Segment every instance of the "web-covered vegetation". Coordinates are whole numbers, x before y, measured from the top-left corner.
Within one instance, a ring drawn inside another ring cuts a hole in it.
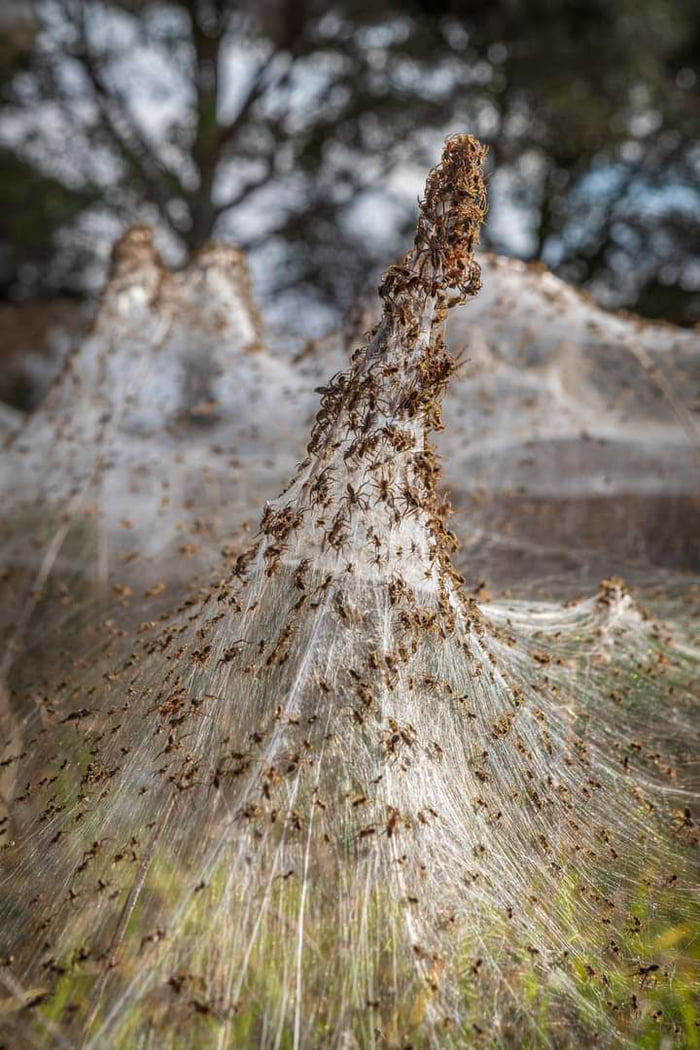
[[[311,411],[311,394],[286,361],[272,355],[262,346],[261,324],[251,296],[244,260],[236,249],[217,244],[202,249],[184,272],[170,274],[155,251],[151,228],[135,226],[115,247],[110,275],[94,330],[85,344],[72,355],[46,401],[7,441],[2,474],[2,626],[7,644],[0,668],[0,681],[7,681],[19,663],[36,663],[35,644],[46,647],[49,637],[65,649],[67,627],[73,650],[80,648],[79,636],[95,617],[116,610],[118,623],[137,623],[218,563],[222,550],[236,549],[257,506],[285,483],[303,451],[303,421]],[[56,605],[63,610],[56,626]]]
[[[667,587],[670,573],[698,572],[700,453],[700,380],[698,332],[602,310],[589,298],[555,277],[544,266],[480,254],[484,288],[468,308],[451,311],[445,341],[460,365],[445,396],[444,428],[435,438],[442,459],[443,487],[450,495],[453,513],[450,523],[461,543],[455,562],[473,587],[482,579],[502,587],[530,590],[533,584],[554,594],[590,587],[605,576],[623,573],[637,584],[648,584],[656,577]],[[317,342],[304,361],[320,373],[344,367],[345,348],[377,320],[378,302],[367,298],[349,318],[345,330]]]
[[[613,578],[592,596],[557,604],[531,600],[477,602],[464,591],[452,561],[455,544],[437,485],[440,471],[428,434],[440,426],[441,401],[456,365],[442,338],[447,309],[477,295],[482,279],[474,254],[484,213],[483,148],[467,135],[448,140],[441,163],[429,176],[413,249],[382,280],[383,317],[346,368],[325,384],[305,458],[288,488],[266,507],[254,542],[219,571],[218,579],[154,622],[99,631],[100,659],[78,660],[47,683],[40,697],[17,685],[8,701],[2,768],[0,916],[2,947],[0,1030],[11,1047],[474,1047],[697,1046],[697,651],[689,618],[659,623]]]

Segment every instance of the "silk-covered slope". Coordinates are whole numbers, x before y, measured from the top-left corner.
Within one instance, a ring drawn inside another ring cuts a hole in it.
[[[92,334],[69,361],[45,402],[10,440],[2,460],[2,576],[4,647],[0,672],[3,682],[19,661],[42,664],[41,647],[61,630],[60,648],[81,649],[77,635],[97,617],[113,616],[116,603],[119,622],[143,619],[160,593],[170,603],[195,574],[205,575],[218,562],[222,548],[241,544],[252,509],[279,489],[303,454],[302,420],[313,400],[289,366],[262,347],[257,311],[251,299],[245,263],[238,250],[216,244],[203,249],[182,273],[168,273],[157,256],[149,227],[135,227],[115,247],[111,273]]]
[[[485,578],[497,586],[543,587],[560,594],[621,572],[638,581],[663,581],[669,572],[698,573],[700,518],[700,337],[697,331],[605,311],[542,267],[489,255],[480,257],[484,287],[478,298],[451,312],[446,340],[452,354],[462,362],[445,399],[444,428],[435,441],[444,461],[444,486],[451,494],[454,512],[451,525],[463,545],[455,559],[472,587]],[[331,371],[342,366],[345,353],[341,334],[319,342],[303,359],[302,368]],[[368,304],[352,319],[351,330],[366,328],[376,320],[374,304]]]
[[[485,209],[481,146],[469,136],[448,139],[441,163],[429,176],[413,249],[383,277],[383,319],[346,370],[326,384],[304,463],[283,495],[265,507],[256,542],[222,583],[130,638],[114,638],[114,661],[85,669],[53,691],[5,744],[0,898],[2,1033],[8,1045],[130,1048],[337,1047],[556,1047],[689,1045],[694,1023],[692,988],[697,966],[693,867],[696,709],[691,686],[695,652],[645,615],[618,584],[610,581],[595,598],[556,611],[481,609],[463,594],[450,560],[452,545],[435,488],[439,471],[427,434],[439,423],[440,401],[455,364],[441,337],[448,305],[477,293],[481,276],[473,255]]]

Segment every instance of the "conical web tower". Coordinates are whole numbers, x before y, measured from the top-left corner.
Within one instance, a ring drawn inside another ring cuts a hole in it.
[[[687,742],[692,708],[683,677],[691,654],[680,651],[635,609],[615,582],[558,627],[495,614],[489,619],[463,594],[450,562],[451,539],[434,492],[438,468],[425,435],[439,423],[440,398],[453,366],[440,336],[447,308],[480,288],[473,254],[484,213],[483,148],[469,136],[455,136],[428,180],[414,248],[383,280],[384,316],[367,344],[325,389],[305,461],[287,491],[263,513],[259,538],[224,583],[138,635],[127,657],[55,689],[21,739],[6,744],[0,919],[5,994],[1,1019],[8,1045],[150,1048],[662,1045],[651,1038],[686,1038],[692,976],[692,773]],[[665,712],[662,728],[647,718],[651,691]]]
[[[311,400],[288,365],[261,346],[260,324],[250,290],[244,256],[231,246],[209,245],[196,255],[185,272],[170,274],[156,253],[150,227],[135,227],[127,232],[114,248],[111,272],[93,332],[68,362],[47,400],[10,442],[3,459],[0,525],[3,639],[8,642],[0,661],[0,681],[8,681],[17,662],[45,667],[47,645],[76,654],[89,642],[82,636],[97,616],[134,624],[153,612],[158,594],[164,594],[170,608],[194,576],[218,567],[222,547],[242,548],[245,521],[254,521],[262,500],[277,493],[303,455],[301,417]]]

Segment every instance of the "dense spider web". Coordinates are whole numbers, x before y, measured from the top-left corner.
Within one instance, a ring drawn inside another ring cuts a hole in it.
[[[0,887],[4,998],[0,1021],[8,1046],[122,1047],[640,1046],[693,1045],[696,966],[697,651],[689,589],[680,601],[673,588],[653,595],[664,621],[646,611],[619,579],[606,579],[591,596],[559,603],[524,598],[477,602],[461,589],[439,493],[437,462],[425,433],[439,424],[439,402],[455,365],[441,338],[449,295],[474,296],[481,282],[473,254],[484,209],[479,144],[463,136],[449,141],[441,165],[429,178],[414,250],[384,277],[382,319],[346,369],[325,385],[306,457],[288,490],[266,507],[255,542],[177,610],[133,631],[111,620],[92,640],[91,657],[48,664],[40,694],[17,684],[8,700],[2,768],[2,879]],[[460,475],[486,422],[478,416],[442,449],[462,452]],[[144,566],[171,564],[147,531],[154,518],[144,511]],[[446,415],[474,393],[467,378],[453,377]],[[273,480],[251,455],[241,458],[251,489]],[[503,383],[505,409],[498,426],[516,424],[518,399]],[[303,416],[312,367],[301,373],[297,413]],[[547,441],[565,431],[565,415],[552,412]],[[199,386],[188,411],[214,401]],[[674,484],[690,498],[683,459]],[[674,429],[670,465],[688,428]],[[241,528],[235,504],[224,527]],[[582,453],[580,478],[596,477]]]
[[[159,608],[158,596],[171,601],[187,583],[212,569],[226,548],[237,549],[252,513],[287,481],[303,451],[303,430],[313,396],[287,363],[264,349],[242,257],[235,249],[216,244],[202,250],[183,273],[169,274],[154,249],[151,229],[136,226],[116,245],[110,277],[95,327],[88,341],[72,356],[43,406],[9,439],[2,470],[3,626],[8,642],[0,673],[3,682],[20,660],[36,662],[31,646],[34,636],[44,645],[54,630],[56,601],[64,610],[55,644],[65,648],[67,625],[81,629],[95,615],[104,615],[119,598],[118,622],[136,622]]]
[[[700,376],[698,332],[604,311],[540,266],[490,255],[480,257],[484,286],[477,299],[451,313],[447,333],[448,347],[461,363],[445,397],[444,428],[435,441],[443,459],[444,488],[450,493],[454,515],[450,522],[462,545],[455,559],[472,586],[484,578],[500,587],[547,587],[558,593],[617,572],[641,582],[673,573],[698,572],[700,519]],[[341,368],[346,346],[377,319],[377,304],[367,299],[349,319],[347,330],[318,342],[315,349],[318,371]]]

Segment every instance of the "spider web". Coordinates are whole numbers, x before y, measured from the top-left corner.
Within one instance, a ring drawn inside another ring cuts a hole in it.
[[[40,702],[16,691],[2,759],[4,813],[0,902],[5,999],[0,1022],[11,1046],[157,1047],[630,1046],[693,1045],[696,928],[697,652],[692,617],[669,592],[656,596],[665,621],[645,610],[618,579],[606,579],[593,596],[560,603],[521,598],[477,602],[465,592],[451,560],[453,545],[437,490],[438,464],[425,434],[439,425],[439,404],[455,364],[441,339],[449,295],[474,296],[481,282],[473,254],[484,209],[480,146],[464,135],[448,141],[441,165],[429,176],[414,249],[384,276],[382,319],[347,367],[324,386],[307,454],[287,491],[266,506],[255,542],[212,584],[154,623],[100,635],[100,657],[47,684]]]

